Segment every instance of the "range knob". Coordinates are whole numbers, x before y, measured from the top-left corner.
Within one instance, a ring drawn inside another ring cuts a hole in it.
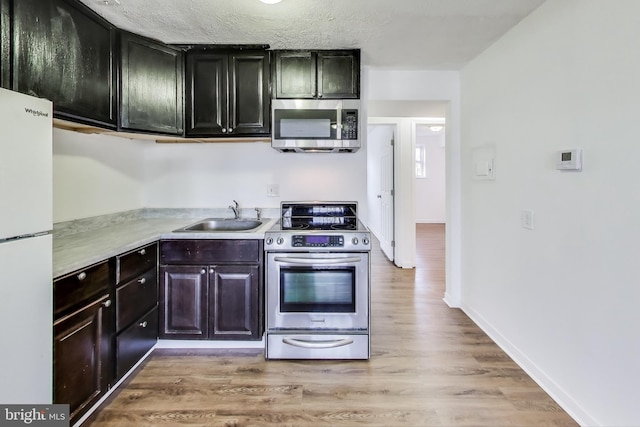
[[[359,242],[358,238],[357,237],[353,237],[352,239],[352,243],[353,245],[357,245]]]
[[[278,237],[276,242],[278,245],[282,245],[284,242],[284,238],[282,237]]]
[[[269,237],[265,240],[265,242],[268,246],[269,245],[273,244],[273,238]]]
[[[368,238],[367,239],[366,237],[362,239],[362,243],[365,245],[369,245],[370,242]]]

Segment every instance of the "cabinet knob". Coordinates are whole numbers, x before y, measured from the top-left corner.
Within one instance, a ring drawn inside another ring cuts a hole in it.
[[[318,98],[322,98],[323,96],[323,94],[322,93],[318,93],[317,96]]]
[[[201,269],[200,274],[206,274],[206,270],[205,269]]]
[[[214,273],[214,269],[212,267],[209,271],[209,273],[213,274]]]
[[[138,252],[139,254],[144,256],[145,254],[146,256],[146,249],[142,248],[144,249],[142,249]]]
[[[109,307],[110,307],[112,303],[111,300],[108,300],[104,302],[103,305],[103,306],[108,308]]]
[[[86,272],[82,271],[84,272],[82,272],[77,275],[77,279],[81,281],[85,279],[86,279],[87,275]]]
[[[148,324],[147,321],[142,321],[144,322],[139,323],[139,326],[143,328],[146,328]]]
[[[138,281],[139,284],[145,284],[146,282],[146,278],[142,277],[144,278],[140,278]]]
[[[233,132],[233,128],[228,128],[228,132],[231,133]]]
[[[227,129],[226,128],[222,128],[222,133],[226,133],[227,131]]]

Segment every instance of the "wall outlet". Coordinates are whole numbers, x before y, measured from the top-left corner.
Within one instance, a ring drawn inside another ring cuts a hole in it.
[[[279,185],[277,184],[270,184],[268,185],[267,186],[267,196],[270,197],[279,197]]]
[[[521,213],[521,226],[526,229],[533,230],[534,228],[534,215],[533,211],[529,210],[522,210]]]

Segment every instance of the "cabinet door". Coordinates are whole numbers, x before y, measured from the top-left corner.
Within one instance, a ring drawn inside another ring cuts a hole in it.
[[[158,311],[155,305],[153,309],[140,318],[120,334],[116,337],[116,381],[121,378],[156,344],[158,333]]]
[[[173,134],[181,134],[183,130],[183,63],[182,52],[168,47],[158,42],[123,32],[121,38],[121,128],[126,129]]]
[[[233,135],[270,135],[270,96],[269,85],[270,75],[269,54],[265,51],[242,51],[229,54],[229,123],[227,131]]]
[[[218,339],[245,339],[249,338],[260,339],[262,333],[261,328],[261,311],[259,281],[260,268],[256,265],[237,265],[235,266],[215,266],[210,281],[210,308],[210,337]]]
[[[316,57],[311,51],[277,51],[275,54],[275,72],[274,74],[275,98],[314,98],[317,92],[316,85]]]
[[[202,339],[207,338],[208,271],[205,267],[193,266],[173,266],[169,265],[161,267],[160,304],[160,317],[161,321],[160,332],[160,338],[175,339],[179,338]]]
[[[54,359],[53,363],[54,379],[54,403],[70,404],[71,425],[96,402],[102,397],[107,390],[113,371],[111,364],[113,329],[112,314],[113,306],[106,295],[74,313],[60,319],[54,323]]]
[[[10,10],[10,0],[0,0],[0,87],[10,89]]]
[[[117,119],[115,98],[115,29],[103,19],[79,2],[63,0],[22,0],[13,2],[13,42],[12,46],[13,60],[13,90],[53,100],[55,117],[115,128]]]
[[[318,98],[359,98],[359,76],[360,72],[359,57],[358,51],[321,51],[317,53],[317,94]]]
[[[228,70],[228,57],[227,53],[203,52],[187,52],[186,71],[186,120],[185,133],[190,136],[226,135],[228,111],[227,112],[228,102],[227,98],[228,88],[227,76]]]

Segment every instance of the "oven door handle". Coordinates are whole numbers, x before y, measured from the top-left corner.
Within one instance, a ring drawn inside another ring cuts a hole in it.
[[[360,257],[327,258],[316,258],[294,257],[275,257],[274,259],[276,262],[293,264],[314,265],[339,264],[348,264],[361,262],[362,258]]]
[[[334,348],[348,345],[353,343],[353,339],[349,338],[339,339],[335,340],[317,341],[309,340],[297,339],[286,337],[282,339],[284,343],[297,347],[305,348],[310,349],[319,349]]]

